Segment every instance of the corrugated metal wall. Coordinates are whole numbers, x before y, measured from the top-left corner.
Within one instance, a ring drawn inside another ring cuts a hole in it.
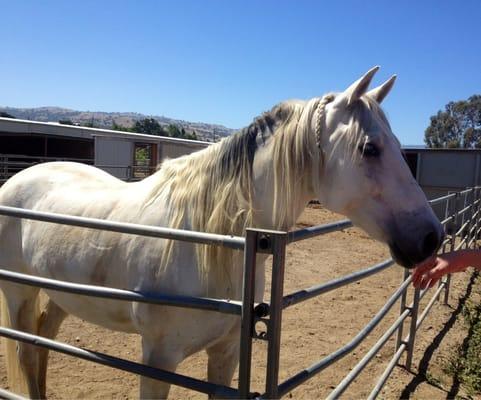
[[[207,147],[208,145],[204,143],[195,144],[191,143],[187,144],[162,142],[160,145],[160,159],[163,160],[167,158],[174,158],[179,157],[183,155],[189,154]]]
[[[96,136],[95,139],[95,165],[116,177],[120,179],[127,180],[131,179],[131,166],[133,165],[134,147],[134,142],[120,138]]]
[[[440,197],[454,191],[459,191],[469,187],[480,185],[481,170],[481,151],[477,150],[406,150],[409,154],[417,153],[416,179],[425,193],[428,199]],[[441,219],[444,212],[440,207],[434,207],[435,211]]]

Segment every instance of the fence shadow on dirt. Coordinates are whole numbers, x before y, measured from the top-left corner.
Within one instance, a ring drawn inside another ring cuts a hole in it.
[[[446,323],[443,328],[436,336],[431,343],[426,349],[419,363],[418,372],[403,390],[400,396],[401,399],[408,399],[415,393],[416,389],[421,383],[428,382],[430,385],[435,386],[446,393],[446,398],[451,399],[455,398],[459,391],[460,383],[458,376],[453,376],[453,382],[450,389],[447,390],[441,386],[430,382],[426,375],[430,363],[433,355],[436,350],[440,345],[447,334],[453,327],[458,317],[462,312],[467,301],[470,297],[475,283],[479,275],[476,271],[471,276],[465,293],[459,300],[457,306],[453,311],[449,319]],[[472,332],[470,330],[463,342],[463,348],[464,348]]]

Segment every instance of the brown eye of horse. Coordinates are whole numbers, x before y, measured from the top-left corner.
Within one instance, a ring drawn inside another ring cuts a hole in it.
[[[377,157],[380,155],[380,151],[378,147],[375,144],[371,143],[366,143],[364,144],[359,146],[358,149],[363,157]]]

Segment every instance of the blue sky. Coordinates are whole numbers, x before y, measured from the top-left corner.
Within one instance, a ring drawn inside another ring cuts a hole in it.
[[[384,104],[393,129],[403,144],[421,144],[430,117],[451,100],[463,99],[481,91],[481,42],[480,37],[481,1],[341,1],[200,1],[86,1],[6,1],[2,2],[0,73],[0,105],[17,107],[58,106],[82,110],[109,111],[133,111],[195,121],[218,123],[234,128],[244,127],[257,115],[287,98],[308,98],[343,89],[373,65],[382,66],[373,83],[379,84],[395,72],[399,76],[396,86]]]

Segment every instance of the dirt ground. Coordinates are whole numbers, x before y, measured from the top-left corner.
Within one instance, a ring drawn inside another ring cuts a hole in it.
[[[382,273],[290,308],[284,311],[280,371],[281,381],[317,361],[348,342],[377,312],[401,281],[403,270],[396,265]],[[438,302],[423,324],[417,337],[415,356],[412,371],[397,366],[379,397],[384,399],[407,398],[419,399],[434,398],[452,398],[463,395],[462,388],[443,373],[443,367],[454,350],[467,335],[460,314],[461,306],[471,294],[470,275],[467,271],[454,277],[448,306]],[[288,246],[285,285],[285,293],[323,282],[384,260],[389,256],[387,248],[371,239],[359,229],[352,228]],[[116,370],[51,352],[47,383],[49,399],[135,399],[138,395],[138,377]],[[100,328],[70,316],[64,323],[57,339],[63,342],[133,360],[138,362],[140,343],[138,336],[117,333]],[[299,399],[317,399],[326,397],[375,342],[400,312],[397,303],[386,320],[352,353],[330,368],[324,371],[292,392],[287,397]],[[394,349],[394,337],[389,342],[345,393],[342,399],[366,398],[391,357]],[[266,360],[266,342],[255,341],[252,390],[263,392]],[[178,371],[206,380],[206,355],[202,352],[184,361]],[[307,208],[299,222],[300,226],[317,225],[342,218],[319,208]],[[199,399],[207,396],[173,386],[170,399]],[[0,386],[8,389],[2,348],[0,355]],[[235,376],[232,386],[238,384]]]

